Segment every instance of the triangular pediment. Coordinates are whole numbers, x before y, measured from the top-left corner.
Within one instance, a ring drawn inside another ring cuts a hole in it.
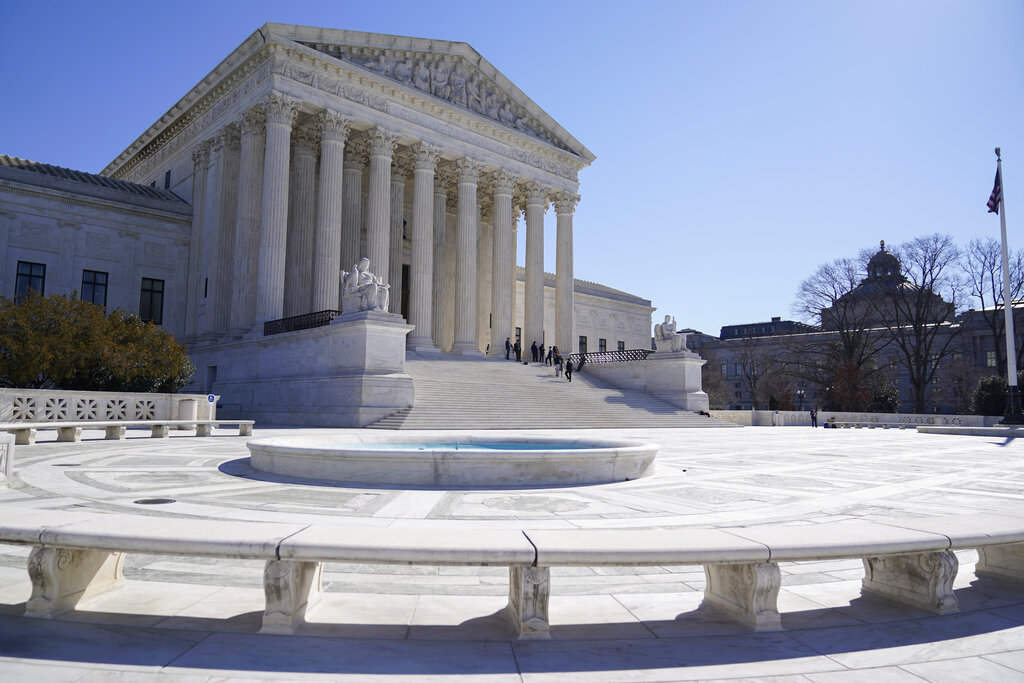
[[[362,32],[267,23],[264,28],[278,39],[290,41],[433,97],[580,157],[589,165],[595,156],[480,55],[466,43]]]

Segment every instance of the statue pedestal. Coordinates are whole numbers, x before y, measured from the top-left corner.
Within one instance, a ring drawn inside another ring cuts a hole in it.
[[[281,425],[300,425],[334,427],[362,427],[414,404],[413,379],[405,372],[406,336],[413,328],[399,316],[380,311],[365,311],[340,315],[330,325],[263,337],[238,340],[189,350],[198,368],[216,369],[212,393],[221,394],[223,403],[237,409],[241,417],[255,419],[260,426]]]
[[[667,352],[658,351],[648,356],[643,363],[647,364],[647,377],[645,391],[661,399],[685,409],[695,411],[700,410],[707,411],[709,407],[708,397],[702,389],[701,367],[707,362],[691,351]]]

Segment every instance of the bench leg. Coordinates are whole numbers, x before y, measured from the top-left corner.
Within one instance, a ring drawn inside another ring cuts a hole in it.
[[[15,445],[33,445],[35,442],[37,430],[35,429],[19,429],[14,430],[15,438]]]
[[[975,573],[980,577],[996,577],[1017,580],[1024,580],[1024,543],[1008,544],[988,546],[978,548],[979,559],[975,567]]]
[[[721,565],[705,565],[706,583],[704,604],[726,613],[759,631],[781,630],[781,622],[777,607],[777,599],[781,584],[781,573],[776,562]]]
[[[151,429],[151,438],[169,438],[169,426],[164,424],[154,424]]]
[[[32,586],[32,594],[26,605],[25,616],[51,618],[74,609],[80,601],[121,587],[123,583],[122,569],[124,560],[123,553],[37,546],[31,551],[28,562],[28,570]]]
[[[319,600],[322,593],[322,563],[279,560],[268,560],[265,566],[264,575],[264,588],[266,604],[260,633],[274,633],[285,634],[294,632],[305,623],[306,617]]]
[[[124,426],[113,425],[105,427],[105,439],[110,440],[124,440],[126,433],[126,427]]]
[[[939,614],[958,612],[958,602],[953,592],[952,585],[958,570],[958,560],[952,551],[931,552],[864,558],[865,576],[862,581],[862,592],[877,594],[886,598]]]
[[[507,614],[511,621],[517,637],[521,639],[545,639],[550,637],[549,610],[550,586],[550,567],[530,567],[510,566],[509,598]]]
[[[197,423],[196,428],[196,436],[203,437],[208,437],[212,435],[212,430],[213,426],[210,424]]]
[[[252,430],[253,426],[250,424],[239,424],[239,436],[252,436]]]
[[[57,442],[81,442],[82,427],[75,427],[59,427],[57,431],[58,435]]]

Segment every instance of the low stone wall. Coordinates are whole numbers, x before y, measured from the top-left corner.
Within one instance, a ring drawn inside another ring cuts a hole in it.
[[[675,353],[662,352],[649,355],[645,360],[608,363],[587,363],[580,372],[622,389],[643,391],[683,409],[695,411],[708,409],[708,396],[702,391],[700,368],[706,362],[695,354],[687,352]]]
[[[25,422],[45,422],[134,420],[215,419],[215,403],[209,403],[206,395],[185,394],[108,392],[18,389],[0,389],[0,423]]]
[[[819,411],[818,418],[819,426],[827,420],[834,418],[836,422],[917,426],[918,425],[938,425],[980,427],[991,426],[1002,420],[1002,416],[913,414],[849,412]],[[747,426],[811,426],[809,411],[730,410],[711,410],[714,417]]]

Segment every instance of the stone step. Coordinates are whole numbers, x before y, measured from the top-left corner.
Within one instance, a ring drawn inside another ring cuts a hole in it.
[[[574,374],[572,383],[554,376],[553,367],[537,363],[525,365],[497,359],[463,359],[446,356],[418,357],[410,355],[405,368],[415,381],[416,405],[386,417],[368,427],[380,429],[500,429],[682,427],[727,427],[733,425],[679,408],[643,392],[620,389],[606,385],[582,372]]]

